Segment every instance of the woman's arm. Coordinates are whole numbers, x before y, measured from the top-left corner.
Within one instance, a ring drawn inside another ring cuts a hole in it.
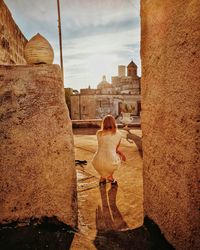
[[[121,140],[120,141],[117,146],[116,149],[116,153],[119,154],[120,157],[122,161],[126,161],[126,157],[122,151],[120,150],[119,149],[120,144]]]

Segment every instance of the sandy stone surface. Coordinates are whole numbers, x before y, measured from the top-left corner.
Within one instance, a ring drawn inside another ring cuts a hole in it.
[[[144,168],[144,203],[145,213],[158,224],[167,239],[177,249],[199,249],[200,244],[199,209],[200,205],[199,192],[199,147],[200,139],[199,135],[200,127],[200,84],[199,86],[200,72],[199,68],[200,62],[200,21],[199,17],[200,3],[198,0],[190,1],[185,0],[179,1],[169,0],[171,1],[151,1],[143,0],[141,8],[142,26],[141,48],[142,64],[142,119]]]
[[[122,245],[125,247],[130,230],[140,227],[143,223],[143,199],[142,176],[142,160],[135,144],[127,141],[126,138],[127,131],[120,130],[123,136],[121,148],[127,156],[127,160],[115,173],[115,177],[118,181],[118,186],[113,186],[109,183],[99,189],[99,176],[90,162],[97,147],[96,135],[75,135],[75,158],[81,160],[87,160],[87,165],[77,165],[78,191],[79,223],[79,233],[75,234],[71,248],[73,250],[82,249],[121,249],[115,244],[105,246],[105,234],[111,231],[117,232],[121,235],[124,234]],[[135,131],[131,131],[141,136],[141,131]],[[103,248],[97,247],[99,240],[101,243]],[[131,238],[134,242],[134,237]],[[117,241],[117,236],[115,236]]]
[[[61,79],[60,67],[56,65],[39,65],[37,66],[0,66],[0,174],[0,223],[6,223],[26,221],[34,219],[40,219],[44,217],[55,217],[60,221],[72,226],[76,225],[77,216],[76,209],[76,179],[74,163],[74,155],[72,129],[67,107],[65,103],[63,85]]]
[[[15,22],[10,11],[6,5],[3,0],[1,0],[0,3],[0,64],[8,64],[6,65],[13,64],[26,64],[26,62],[24,56],[24,49],[27,42],[27,40]]]

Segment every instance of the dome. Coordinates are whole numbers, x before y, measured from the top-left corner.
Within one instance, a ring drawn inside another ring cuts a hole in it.
[[[97,85],[97,89],[107,88],[111,88],[111,84],[110,83],[106,81],[106,77],[105,74],[102,78],[102,81]]]
[[[127,67],[129,68],[132,67],[137,68],[137,65],[132,61],[134,60],[132,60]]]

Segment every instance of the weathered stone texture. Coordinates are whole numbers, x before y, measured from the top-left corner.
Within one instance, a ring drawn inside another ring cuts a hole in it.
[[[142,68],[142,121],[144,164],[144,201],[145,213],[158,224],[167,239],[178,249],[199,249],[200,244],[199,201],[199,151],[200,139],[199,135],[200,127],[200,86],[199,82],[200,76],[200,72],[199,68],[200,62],[200,20],[199,16],[200,10],[200,2],[197,0],[190,1],[184,0],[152,1],[142,0],[141,10],[142,28],[141,46]]]
[[[5,4],[3,0],[0,0],[0,64],[26,64],[26,62],[24,58],[24,48],[27,42],[27,40],[24,36],[19,28],[16,24],[12,17],[11,13]]]
[[[76,183],[74,163],[74,155],[72,131],[67,107],[65,102],[63,85],[59,66],[53,65],[42,65],[38,66],[0,66],[0,174],[0,223],[9,223],[13,221],[25,221],[34,218],[52,217],[55,216],[60,221],[72,226],[76,225],[77,214],[76,205]]]

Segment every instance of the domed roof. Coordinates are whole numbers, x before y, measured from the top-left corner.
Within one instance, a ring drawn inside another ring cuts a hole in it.
[[[137,66],[133,61],[133,59],[128,65],[127,67],[130,68],[128,67],[132,67],[137,68]]]
[[[107,88],[111,88],[111,84],[110,83],[106,81],[106,77],[105,74],[102,78],[102,81],[97,85],[97,89]]]

